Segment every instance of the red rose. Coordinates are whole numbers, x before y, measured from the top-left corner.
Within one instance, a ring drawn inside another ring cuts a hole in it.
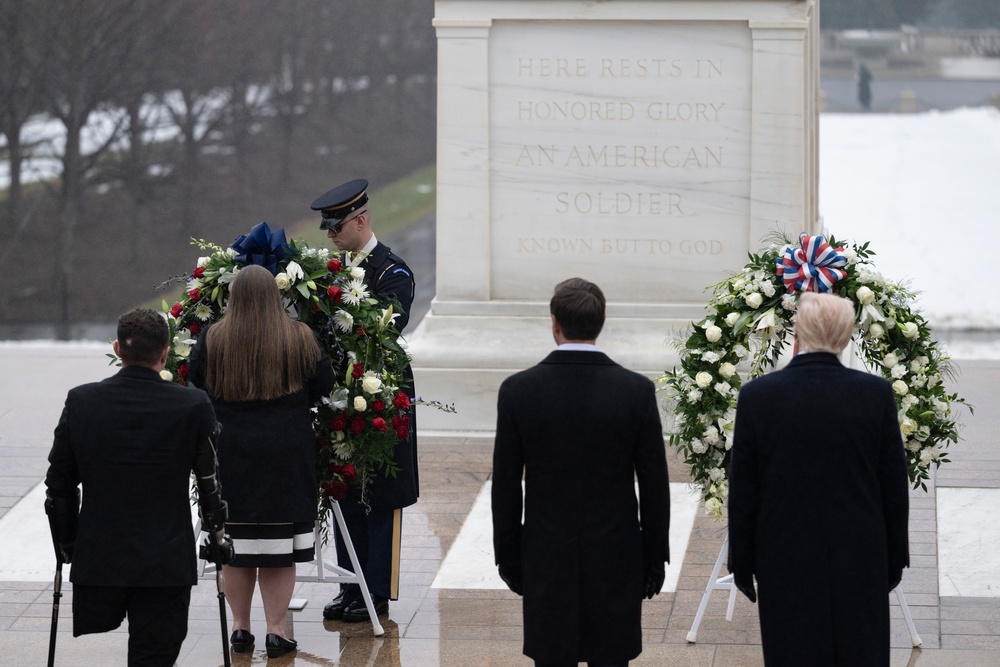
[[[356,435],[360,435],[365,429],[367,425],[365,419],[359,415],[353,418],[351,422],[350,428],[352,433]]]
[[[188,295],[191,300],[198,301],[201,296],[201,291],[198,287],[189,291]]]
[[[380,431],[385,431],[389,428],[384,419],[380,417],[378,417],[372,420],[372,426],[376,429]]]
[[[401,422],[403,427],[409,427],[410,423],[410,418],[409,416],[405,414],[401,416]]]
[[[322,310],[321,309],[318,304],[314,301],[310,303],[310,309],[314,312],[319,312]]]
[[[328,468],[331,473],[337,474],[341,472],[341,467],[336,461],[332,460],[329,463]]]
[[[397,429],[397,436],[400,441],[408,439],[409,432],[407,428],[404,427]]]
[[[341,469],[341,474],[348,483],[354,480],[356,476],[356,469],[354,465],[348,464],[344,464]]]
[[[330,420],[329,425],[330,429],[334,431],[341,431],[345,429],[347,425],[347,421],[345,415],[339,415]]]
[[[188,326],[189,331],[193,335],[199,334],[202,328],[200,324],[196,321],[192,321]]]
[[[183,306],[179,303],[175,303],[170,310],[170,315],[176,318],[181,314],[183,310]]]
[[[189,373],[188,365],[186,362],[179,365],[177,369],[177,375],[181,378],[187,378]]]
[[[343,267],[342,263],[338,258],[333,258],[327,263],[327,267],[329,271],[333,273],[337,273],[341,271]]]
[[[372,403],[372,409],[376,412],[380,412],[384,410],[385,404],[383,400],[379,399]]]
[[[205,272],[205,267],[200,266],[193,269],[192,276],[195,278],[201,278]]]
[[[358,327],[356,331],[357,335],[362,338],[366,337],[366,332],[364,328],[365,327]]]
[[[342,500],[346,497],[347,485],[345,482],[339,481],[337,482],[325,482],[321,485],[325,495],[337,501]]]
[[[410,407],[410,402],[408,397],[404,392],[399,392],[396,396],[393,402],[395,407],[400,410],[406,409]]]
[[[342,293],[341,288],[335,285],[332,285],[328,288],[327,293],[328,297],[335,303],[339,303],[342,298]]]
[[[356,379],[361,378],[364,372],[363,367],[359,364],[354,364],[352,370],[352,378]]]

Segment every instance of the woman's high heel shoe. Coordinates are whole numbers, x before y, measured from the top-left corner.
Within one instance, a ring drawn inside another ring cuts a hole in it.
[[[297,649],[297,642],[293,640],[288,640],[276,634],[267,634],[265,644],[268,658],[275,658]]]

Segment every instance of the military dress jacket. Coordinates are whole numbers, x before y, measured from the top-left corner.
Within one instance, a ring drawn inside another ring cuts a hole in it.
[[[419,480],[417,462],[416,410],[410,409],[411,429],[409,438],[395,444],[394,461],[398,469],[395,477],[387,477],[380,471],[376,471],[373,481],[366,491],[369,503],[373,510],[382,512],[412,505],[416,502],[419,494]],[[395,299],[399,306],[395,326],[402,333],[407,325],[415,291],[415,282],[413,273],[402,258],[392,252],[388,246],[379,241],[371,252],[359,265],[364,269],[367,283],[376,295]],[[412,401],[415,397],[412,368],[408,364],[404,371],[404,381],[409,384],[403,390]],[[353,489],[351,498],[357,492]]]

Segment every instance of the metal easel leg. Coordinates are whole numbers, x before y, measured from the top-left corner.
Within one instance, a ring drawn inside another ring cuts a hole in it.
[[[901,609],[911,637],[912,646],[916,647],[922,645],[922,640],[916,630],[913,620],[900,584],[894,589],[899,605]]]
[[[377,617],[369,590],[351,538],[338,502],[334,501],[333,506],[333,512],[354,569],[353,577],[345,571],[340,580],[344,582],[350,582],[354,581],[358,584],[372,623],[375,637],[384,635],[384,630]],[[321,562],[321,568],[326,566],[326,562]]]
[[[735,586],[720,586],[718,577],[723,562],[728,550],[728,534],[720,550],[719,555],[716,561],[692,625],[686,637],[686,641],[690,643],[696,643],[698,628],[707,608],[712,591],[721,588],[730,588],[735,589]],[[731,611],[729,615],[731,618]]]

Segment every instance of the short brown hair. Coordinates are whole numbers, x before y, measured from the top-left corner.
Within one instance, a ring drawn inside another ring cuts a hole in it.
[[[605,310],[606,302],[602,291],[597,285],[581,278],[571,278],[556,285],[553,296],[550,301],[550,313],[554,316],[567,340],[595,340],[601,332],[605,319]]]
[[[163,351],[169,344],[169,330],[165,318],[154,310],[147,308],[137,308],[123,314],[119,319],[117,326],[117,339],[122,362],[126,365],[153,367],[157,364]]]
[[[824,294],[812,292],[805,292],[800,295],[797,308],[795,330],[800,351],[840,353],[851,339],[855,318],[854,306],[850,300],[831,294]]]

